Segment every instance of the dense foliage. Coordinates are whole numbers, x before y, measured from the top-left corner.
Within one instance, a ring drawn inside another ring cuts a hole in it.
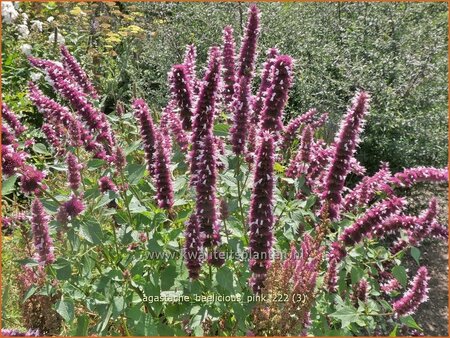
[[[300,43],[294,43],[295,33],[274,48],[265,48],[279,32],[268,33],[270,20],[277,17],[281,27],[290,23],[282,19],[289,9],[306,10],[308,5],[262,5],[263,18],[255,5],[250,6],[242,24],[241,48],[236,50],[237,30],[205,17],[218,33],[197,37],[186,46],[181,46],[186,29],[175,29],[171,18],[190,14],[193,23],[210,5],[139,5],[130,17],[143,17],[142,24],[161,15],[155,40],[169,27],[180,34],[178,41],[161,49],[176,65],[158,61],[158,73],[148,77],[153,66],[138,74],[139,66],[157,60],[147,55],[153,47],[143,46],[141,51],[131,49],[134,39],[145,39],[139,26],[109,39],[101,48],[120,54],[111,64],[90,60],[106,91],[102,91],[74,57],[70,42],[65,45],[55,23],[50,43],[56,51],[22,48],[27,56],[22,71],[13,76],[14,58],[20,58],[10,38],[3,43],[12,50],[4,60],[6,94],[2,107],[2,232],[15,244],[8,270],[18,272],[4,292],[4,300],[16,286],[26,334],[105,335],[380,335],[420,334],[421,328],[411,316],[427,300],[429,273],[420,263],[420,244],[427,238],[448,239],[447,227],[439,224],[437,201],[432,198],[427,209],[416,215],[409,213],[402,192],[422,182],[447,184],[448,168],[420,167],[394,171],[387,163],[377,162],[375,174],[369,173],[356,157],[366,121],[369,127],[378,95],[386,95],[385,87],[363,87],[359,80],[348,86],[333,89],[333,96],[313,95],[304,84],[309,74],[301,54],[285,54]],[[132,6],[92,5],[96,16],[110,10],[121,19]],[[241,5],[218,5],[211,17],[229,17],[231,9],[245,12]],[[27,35],[13,26],[22,14],[5,5],[11,16],[10,34]],[[326,108],[341,109],[342,96],[347,97],[354,95],[345,113],[325,113]],[[78,6],[71,9],[93,30],[100,29],[95,22],[84,21],[88,15]],[[330,137],[330,116],[341,122],[334,139]],[[402,262],[410,254],[418,264],[409,272]],[[113,77],[123,58],[133,64],[123,69],[118,79]],[[441,162],[435,158],[417,157],[428,165]],[[348,65],[355,73],[362,61],[357,59]],[[54,4],[47,4],[42,13],[56,9]],[[208,49],[196,48],[197,43],[214,45]],[[420,9],[440,11],[440,7],[425,6]],[[374,142],[383,138],[372,129]],[[437,111],[446,105],[436,99]],[[8,312],[3,311],[4,323],[9,323]],[[2,330],[3,334],[15,335],[15,330]],[[334,82],[325,76],[319,83]],[[403,7],[414,14],[416,7]],[[305,93],[312,96],[299,103]],[[366,21],[374,18],[366,11]],[[198,70],[205,60],[204,72]]]

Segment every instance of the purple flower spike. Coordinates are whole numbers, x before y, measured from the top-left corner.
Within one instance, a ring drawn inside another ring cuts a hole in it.
[[[352,245],[361,241],[363,237],[369,234],[381,224],[389,216],[397,214],[405,207],[406,203],[404,199],[396,197],[379,202],[374,205],[369,209],[366,212],[361,218],[357,219],[355,223],[351,226],[346,228],[345,229],[339,238],[345,245]]]
[[[1,329],[1,336],[24,336],[37,337],[41,336],[41,335],[38,329],[34,330],[31,329],[26,332],[22,332],[18,330],[14,329]]]
[[[154,177],[157,193],[157,198],[159,207],[165,209],[169,210],[172,208],[174,201],[173,184],[170,169],[170,159],[169,148],[166,144],[164,137],[161,131],[159,129],[156,133],[156,148],[154,162]]]
[[[326,286],[328,292],[333,293],[337,291],[337,283],[338,279],[337,274],[337,261],[336,259],[332,259],[329,261],[327,273],[325,278]]]
[[[267,271],[270,265],[270,255],[272,247],[273,237],[274,216],[273,212],[274,166],[274,144],[273,137],[267,132],[262,132],[259,147],[257,151],[254,175],[254,182],[251,197],[251,201],[249,215],[250,239],[250,270],[253,272],[251,282],[254,292],[259,293],[262,287],[266,277]]]
[[[188,73],[186,65],[174,65],[169,75],[169,79],[172,97],[174,101],[179,112],[183,127],[184,130],[191,130],[192,126],[192,96]]]
[[[76,195],[72,195],[70,200],[64,203],[63,204],[60,208],[64,210],[67,215],[71,218],[75,218],[77,216],[82,213],[85,208],[83,203],[81,199],[77,196]]]
[[[259,89],[257,94],[253,102],[253,108],[252,121],[251,119],[252,124],[257,124],[260,119],[260,114],[264,106],[265,99],[267,92],[271,85],[272,81],[272,73],[273,69],[272,68],[276,58],[279,54],[279,51],[275,48],[270,48],[267,52],[267,59],[263,66],[263,71],[261,77],[261,81]]]
[[[260,14],[257,6],[253,4],[249,9],[249,15],[247,24],[241,46],[239,58],[239,62],[238,79],[244,76],[249,78],[250,81],[253,76],[253,73],[255,68],[256,52],[257,42],[259,37],[260,29],[259,24],[260,18]]]
[[[327,201],[328,213],[330,219],[337,219],[339,214],[345,180],[350,171],[350,165],[359,141],[359,135],[363,129],[364,118],[367,113],[369,97],[367,93],[360,91],[354,98],[353,103],[341,125],[338,136],[335,141],[336,143],[332,160],[325,182],[325,190],[322,196],[322,200]]]
[[[265,106],[262,112],[262,129],[278,133],[283,130],[282,115],[288,99],[288,91],[292,84],[292,70],[293,62],[291,57],[286,55],[281,55],[276,58],[273,67],[273,77],[271,86],[268,90],[265,100]]]
[[[364,177],[361,182],[356,185],[354,189],[345,196],[344,201],[342,205],[342,210],[349,211],[356,207],[366,205],[375,197],[377,192],[384,192],[391,196],[393,192],[389,185],[391,177],[391,173],[387,164],[384,164],[377,173],[370,177]]]
[[[103,193],[105,193],[109,191],[117,192],[118,191],[117,187],[114,183],[109,177],[105,176],[104,176],[100,178],[98,182],[100,191]]]
[[[227,107],[230,107],[233,101],[234,93],[235,92],[234,87],[237,81],[236,77],[235,68],[235,44],[233,36],[233,28],[230,26],[226,26],[223,31],[223,65],[224,73],[223,71],[224,85],[224,101]]]
[[[217,216],[218,206],[216,196],[217,170],[216,163],[216,156],[215,139],[211,132],[204,137],[200,144],[198,155],[198,164],[196,176],[196,216],[203,238],[203,246],[208,247],[214,246],[220,243],[221,238],[219,233],[218,214]]]
[[[76,111],[80,114],[87,124],[92,130],[98,131],[97,140],[106,146],[106,150],[111,156],[111,151],[115,143],[115,138],[105,115],[93,106],[87,99],[86,95],[81,91],[79,86],[73,83],[71,74],[54,62],[46,60],[40,60],[29,56],[29,60],[32,65],[45,71],[53,88],[69,101]]]
[[[69,187],[74,191],[78,190],[81,184],[81,170],[83,167],[83,165],[79,163],[77,157],[73,154],[70,152],[68,152],[66,160],[68,167],[68,177]]]
[[[196,76],[196,65],[197,53],[195,45],[191,44],[192,45],[187,45],[186,48],[184,60],[183,64],[186,66],[189,83],[191,89],[193,90],[194,94],[198,94],[199,89],[199,82]]]
[[[41,171],[32,166],[27,165],[23,167],[22,173],[20,179],[20,186],[23,193],[28,194],[35,193],[39,193],[40,188],[42,180],[45,178],[45,174]]]
[[[141,138],[143,143],[146,160],[148,169],[151,175],[153,172],[153,167],[155,147],[155,131],[153,121],[149,112],[148,107],[144,100],[140,99],[136,99],[133,104],[133,107],[135,115],[138,120],[140,127]]]
[[[307,168],[310,162],[311,148],[312,143],[313,139],[313,130],[308,124],[303,131],[299,150],[295,157],[291,162],[286,172],[286,176],[294,178],[298,176],[307,172]]]
[[[72,146],[77,147],[83,145],[88,152],[92,152],[94,154],[104,152],[104,148],[101,144],[94,141],[93,137],[88,130],[84,127],[82,123],[72,115],[68,108],[62,106],[55,101],[45,96],[31,81],[29,84],[29,98],[48,121],[54,125],[58,125],[62,123],[64,127],[68,130],[68,132]]]
[[[18,170],[24,166],[27,155],[24,151],[18,151],[11,145],[2,145],[2,150],[1,154],[2,160],[2,173],[3,177],[7,177],[13,175],[18,172]]]
[[[61,153],[62,151],[60,139],[55,130],[50,124],[46,123],[44,123],[41,128],[42,131],[46,137],[49,143],[54,149],[57,153]]]
[[[311,109],[307,112],[290,121],[288,125],[284,127],[283,134],[283,148],[285,149],[289,148],[291,144],[296,137],[296,134],[299,128],[304,124],[308,124],[308,122],[307,122],[310,118],[310,116],[315,116],[313,115],[317,114],[317,110],[313,108],[314,109]]]
[[[98,99],[98,94],[94,87],[90,81],[87,75],[75,58],[70,53],[66,47],[62,45],[60,48],[60,50],[62,57],[62,62],[65,68],[72,76],[76,81],[79,86],[83,89],[84,93],[90,96],[95,99]]]
[[[418,309],[419,305],[427,301],[428,299],[428,279],[429,281],[428,272],[426,267],[420,267],[418,270],[416,275],[413,280],[410,284],[411,286],[403,296],[399,299],[393,303],[393,309],[395,313],[399,316],[406,316],[414,313]]]
[[[39,257],[39,262],[44,265],[50,264],[55,261],[54,253],[54,248],[52,240],[49,234],[49,230],[48,223],[49,219],[45,212],[42,204],[39,199],[35,199],[31,206],[32,219],[31,220],[31,225],[34,242],[34,245]]]
[[[356,306],[358,303],[358,301],[365,302],[367,299],[368,284],[367,280],[363,279],[361,279],[357,284],[351,296],[352,301]]]
[[[216,103],[220,81],[221,67],[221,55],[219,47],[211,47],[209,53],[209,64],[203,80],[203,84],[200,90],[199,96],[194,116],[192,137],[191,135],[192,148],[190,157],[191,161],[190,169],[191,175],[191,183],[195,183],[195,175],[197,171],[197,164],[198,160],[200,143],[203,142],[203,138],[211,133],[212,133],[213,124],[216,108]]]
[[[115,155],[115,159],[114,163],[116,166],[117,173],[118,172],[123,172],[124,169],[127,163],[126,156],[123,150],[120,146],[117,146],[116,148]]]
[[[165,109],[165,114],[167,114],[167,116],[169,127],[175,139],[181,150],[186,151],[187,151],[188,147],[188,137],[185,131],[183,130],[182,123],[178,116],[172,110],[171,105],[170,105]]]
[[[200,227],[198,223],[196,217],[194,212],[186,223],[185,237],[184,256],[185,263],[188,269],[189,273],[189,278],[194,279],[198,279],[201,268],[202,262],[202,244],[200,232]]]
[[[232,147],[233,147],[233,152],[237,155],[244,154],[245,150],[246,142],[246,138],[248,130],[250,111],[251,107],[250,100],[251,91],[249,80],[245,77],[241,77],[239,83],[235,87],[236,93],[236,97],[233,103],[233,125],[230,130]]]
[[[11,130],[5,125],[2,125],[2,145],[11,145],[15,147],[13,148],[17,148],[18,144],[15,136]]]
[[[18,118],[9,108],[5,103],[2,103],[2,117],[9,125],[14,131],[15,135],[18,136],[22,134],[27,128],[21,124],[21,123]]]
[[[440,169],[429,167],[417,167],[415,168],[406,169],[402,172],[395,174],[392,181],[396,186],[407,188],[411,187],[414,183],[421,182],[448,182],[448,168]]]

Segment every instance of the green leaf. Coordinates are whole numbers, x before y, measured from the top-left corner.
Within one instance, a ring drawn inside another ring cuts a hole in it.
[[[53,264],[53,267],[56,271],[56,275],[58,280],[62,280],[61,281],[70,279],[72,271],[71,268],[70,262],[64,259],[60,258]]]
[[[77,318],[77,324],[75,334],[75,336],[88,336],[88,331],[89,317],[86,315],[82,315],[78,317]]]
[[[229,130],[229,125],[225,124],[216,124],[213,131],[215,136],[228,136]]]
[[[337,319],[341,321],[341,325],[343,329],[347,327],[352,323],[356,322],[358,319],[358,313],[356,309],[352,306],[344,306],[338,310],[330,315],[332,317]]]
[[[219,287],[232,293],[234,292],[233,281],[233,274],[229,268],[225,266],[217,270],[216,279],[217,282]]]
[[[161,290],[169,290],[173,286],[175,282],[175,278],[177,277],[176,267],[173,265],[169,265],[161,274]]]
[[[402,266],[396,266],[392,269],[392,273],[396,279],[400,282],[400,283],[404,288],[407,284],[407,281],[408,277],[406,271],[406,269]]]
[[[74,316],[74,305],[72,301],[68,300],[62,300],[56,303],[56,310],[66,322],[69,322],[73,320]]]
[[[411,256],[413,257],[417,264],[421,264],[419,262],[421,256],[421,252],[418,248],[414,247],[411,247]]]
[[[128,164],[126,168],[126,176],[129,183],[133,185],[138,183],[144,176],[146,167],[145,165],[135,164]]]
[[[45,155],[50,155],[50,153],[47,149],[45,145],[41,143],[35,143],[32,148],[34,152]]]
[[[13,192],[14,190],[14,186],[18,176],[14,175],[7,178],[7,179],[2,181],[2,196],[7,195]]]
[[[24,302],[33,295],[37,291],[37,287],[35,286],[31,286],[33,287],[30,287],[24,296],[23,301]]]
[[[87,169],[90,170],[94,170],[99,168],[105,165],[106,163],[107,162],[101,159],[92,159],[87,162]]]
[[[80,237],[93,244],[98,245],[96,244],[101,244],[103,239],[103,233],[99,223],[92,221],[89,221],[81,223],[80,230]]]
[[[351,270],[351,280],[353,285],[359,282],[364,275],[364,271],[360,268],[356,266],[353,266]]]
[[[409,315],[410,316],[401,317],[400,320],[401,322],[411,328],[416,329],[423,331],[423,330],[416,322],[413,317]]]
[[[394,328],[389,335],[391,337],[396,337],[397,335],[398,324],[397,326],[396,324]]]

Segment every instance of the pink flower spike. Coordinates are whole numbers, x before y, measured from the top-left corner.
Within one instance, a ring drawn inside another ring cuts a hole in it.
[[[393,303],[393,308],[394,312],[399,316],[406,316],[414,313],[418,309],[419,305],[427,301],[428,299],[428,283],[429,279],[428,272],[426,267],[420,267],[417,272],[413,280],[410,284],[410,287],[404,295]]]

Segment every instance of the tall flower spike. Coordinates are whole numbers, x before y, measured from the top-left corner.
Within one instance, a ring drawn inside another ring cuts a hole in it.
[[[278,133],[283,130],[282,115],[288,99],[288,91],[292,84],[292,68],[293,64],[291,56],[281,55],[276,58],[273,67],[273,77],[271,86],[268,90],[265,100],[265,106],[262,112],[262,129]]]
[[[210,133],[203,138],[203,139],[200,143],[198,166],[196,176],[196,216],[203,238],[203,246],[207,247],[211,247],[220,243],[220,237],[217,210],[218,212],[218,207],[216,195],[217,174],[216,161],[216,155],[215,140],[213,135]]]
[[[2,145],[1,149],[2,167],[2,173],[3,177],[7,177],[13,175],[18,172],[20,168],[24,166],[27,157],[27,153],[23,151],[19,151],[11,145]]]
[[[382,201],[377,203],[367,210],[365,214],[357,220],[352,226],[345,228],[339,239],[346,245],[351,245],[360,242],[362,238],[370,233],[388,217],[399,213],[403,209],[406,204],[405,200],[397,197],[390,198],[392,199]]]
[[[290,164],[286,172],[286,177],[297,177],[301,174],[307,173],[307,168],[310,162],[311,148],[312,143],[313,139],[313,130],[308,124],[303,131],[301,140],[300,144],[300,148],[294,159],[292,159]]]
[[[342,206],[342,210],[349,211],[356,207],[366,205],[375,197],[377,192],[384,192],[389,195],[393,194],[393,192],[389,185],[391,177],[391,173],[387,164],[384,164],[380,169],[380,170],[370,177],[365,177],[357,184],[353,190],[348,193],[345,197]]]
[[[195,175],[197,171],[197,164],[199,153],[199,147],[204,137],[212,132],[213,124],[216,108],[216,104],[220,81],[221,67],[221,53],[219,47],[211,47],[209,53],[209,61],[208,68],[205,74],[196,107],[193,124],[193,130],[191,138],[192,147],[190,161],[191,183],[195,182]]]
[[[90,81],[87,75],[75,58],[70,53],[66,47],[63,44],[60,48],[60,50],[64,67],[72,76],[76,81],[81,88],[83,89],[84,93],[90,96],[95,99],[98,99],[98,94],[94,87]]]
[[[41,129],[50,145],[54,148],[55,151],[59,154],[64,151],[61,147],[60,137],[57,134],[55,130],[50,124],[46,123],[44,123],[41,128]]]
[[[144,100],[140,99],[136,99],[133,104],[134,113],[137,119],[140,126],[140,131],[144,149],[147,165],[150,174],[153,174],[153,169],[155,146],[155,130],[153,122],[147,105]]]
[[[192,99],[193,101],[188,73],[186,65],[174,65],[169,75],[169,79],[172,98],[175,103],[180,115],[182,121],[183,129],[186,130],[191,130],[192,126]]]
[[[253,102],[253,108],[252,121],[251,119],[252,124],[257,124],[260,119],[260,114],[264,106],[265,99],[267,91],[271,85],[272,79],[272,73],[273,69],[272,68],[276,58],[279,54],[278,49],[274,48],[270,48],[267,52],[267,57],[266,61],[263,66],[263,70],[261,76],[261,81],[259,89],[257,94]]]
[[[31,225],[34,243],[35,248],[38,254],[39,259],[39,263],[45,265],[53,263],[55,261],[54,252],[54,248],[52,240],[49,233],[48,221],[48,217],[45,212],[42,204],[39,199],[36,198],[33,202],[31,206],[32,219],[31,220]]]
[[[293,118],[285,128],[284,126],[283,135],[283,148],[285,149],[289,148],[291,144],[296,137],[296,134],[299,128],[304,124],[308,124],[308,122],[307,122],[313,116],[317,114],[317,110],[313,108],[314,109],[311,109],[307,112],[299,116],[294,119]]]
[[[2,117],[9,125],[14,131],[15,135],[18,136],[22,134],[27,128],[24,126],[22,124],[19,120],[17,116],[13,113],[5,103],[2,103]]]
[[[71,145],[75,147],[83,145],[87,152],[91,152],[95,155],[97,155],[105,152],[103,146],[99,143],[95,141],[90,133],[77,118],[72,115],[68,108],[62,106],[55,101],[47,97],[31,82],[29,84],[29,97],[30,99],[49,122],[55,125],[62,123],[67,130],[70,137]]]
[[[68,167],[68,177],[69,187],[74,191],[78,190],[81,184],[81,174],[80,172],[83,167],[83,165],[79,163],[77,157],[73,154],[70,152],[68,152],[66,160]]]
[[[183,129],[181,120],[179,118],[172,110],[171,105],[169,105],[166,110],[165,112],[168,116],[167,115],[169,126],[169,127],[175,139],[182,151],[187,151],[188,147],[188,143],[189,143],[187,134],[186,133]]]
[[[158,207],[169,210],[172,208],[174,201],[173,184],[170,169],[170,157],[169,150],[167,146],[165,141],[164,136],[160,130],[156,131],[155,147],[154,170],[154,177],[157,193]]]
[[[395,173],[392,183],[400,187],[407,188],[411,187],[414,184],[420,182],[448,182],[448,168],[439,169],[430,167],[415,167],[417,168],[404,169],[404,171],[399,173]]]
[[[198,279],[201,268],[202,262],[202,245],[200,231],[200,227],[198,223],[196,217],[194,212],[186,223],[185,236],[184,257],[185,263],[188,269],[189,273],[189,278],[194,279]]]
[[[187,45],[186,48],[184,60],[183,64],[186,66],[190,87],[193,90],[194,94],[198,94],[199,89],[199,82],[196,76],[196,63],[197,53],[195,45],[191,44],[192,45]]]
[[[241,46],[239,58],[239,62],[240,62],[237,76],[240,78],[243,76],[248,77],[251,81],[255,67],[256,54],[257,42],[259,37],[260,29],[259,24],[260,18],[260,14],[257,6],[253,4],[250,7],[248,12],[249,14],[248,20],[244,35]]]
[[[411,286],[404,295],[393,303],[393,307],[394,313],[400,316],[406,316],[414,313],[418,309],[419,305],[423,303],[428,300],[428,283],[429,279],[428,274],[426,267],[420,267],[417,272],[413,280],[410,284]]]
[[[342,193],[344,186],[345,180],[350,171],[350,162],[353,157],[359,142],[359,135],[362,130],[364,122],[364,118],[367,113],[369,97],[367,93],[360,91],[354,98],[353,103],[341,125],[339,133],[335,141],[336,144],[331,164],[325,182],[325,190],[322,196],[322,200],[327,201],[328,212],[330,219],[338,219],[340,208],[342,200]]]
[[[235,44],[233,36],[233,28],[230,26],[226,26],[223,31],[223,62],[224,94],[224,101],[227,107],[230,107],[233,101],[234,93],[234,87],[237,81],[236,79],[235,66]]]
[[[10,129],[6,125],[2,125],[2,145],[11,145],[15,148],[19,147],[15,136]]]
[[[43,70],[47,73],[49,81],[53,88],[69,101],[74,108],[83,118],[91,129],[98,131],[97,140],[103,143],[109,155],[112,155],[112,149],[115,144],[115,139],[111,127],[104,114],[97,109],[88,101],[86,96],[79,88],[79,86],[71,81],[72,77],[66,70],[54,62],[46,60],[37,59],[29,56],[29,60],[32,65]]]
[[[259,293],[264,284],[267,272],[270,265],[270,255],[272,247],[273,237],[274,216],[273,212],[274,166],[274,144],[273,137],[267,132],[262,132],[259,147],[257,151],[253,185],[249,215],[250,239],[250,268],[252,275],[250,282],[255,293]]]
[[[20,185],[22,192],[26,194],[35,193],[39,193],[40,188],[42,180],[45,178],[45,174],[34,167],[29,165],[23,167],[20,179]]]
[[[251,106],[250,101],[251,90],[249,80],[245,77],[241,77],[239,83],[235,85],[236,97],[233,103],[233,125],[230,131],[231,136],[231,140],[233,151],[236,155],[240,155],[244,153],[246,144],[246,138],[248,130],[249,123],[249,118]]]

